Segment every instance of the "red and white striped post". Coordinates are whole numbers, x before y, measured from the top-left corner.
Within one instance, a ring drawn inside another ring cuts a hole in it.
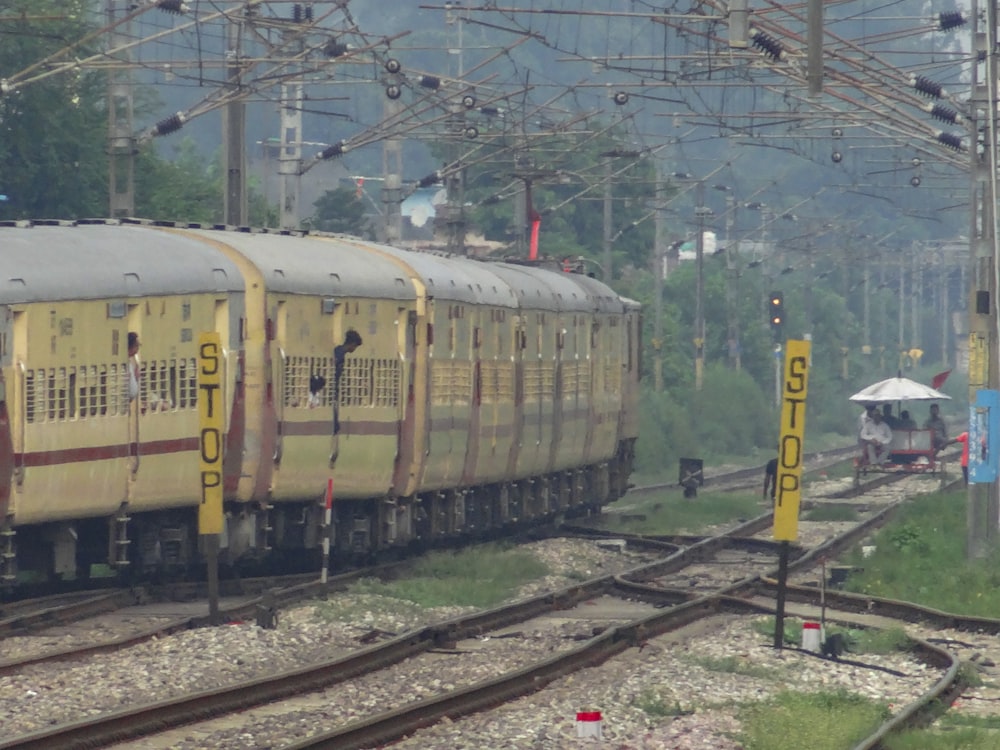
[[[818,653],[821,649],[822,636],[821,631],[821,623],[813,621],[807,621],[803,623],[802,630],[801,648],[804,650]]]
[[[602,739],[602,715],[600,711],[586,710],[584,711],[578,711],[576,715],[576,732],[577,738],[593,738]]]
[[[324,532],[322,542],[323,555],[321,573],[321,583],[326,584],[328,577],[328,571],[330,551],[330,537],[332,530],[333,477],[328,479],[325,497]]]

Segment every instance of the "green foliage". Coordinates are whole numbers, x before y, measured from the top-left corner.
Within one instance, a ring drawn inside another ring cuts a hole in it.
[[[678,701],[668,702],[658,690],[646,689],[632,702],[635,706],[651,717],[662,718],[674,718],[692,713],[683,709]]]
[[[136,174],[136,214],[145,218],[196,223],[222,223],[224,218],[222,153],[217,153],[213,159],[206,159],[192,139],[184,138],[174,147],[173,158],[168,160],[159,156],[151,146],[139,153]],[[278,226],[277,208],[268,205],[252,182],[248,186],[248,222],[251,226],[266,227]]]
[[[136,215],[155,219],[208,223],[220,222],[222,213],[222,183],[218,162],[206,161],[198,151],[193,139],[184,138],[176,145],[173,161],[161,159],[150,146],[139,154],[139,163],[136,172]]]
[[[370,593],[412,601],[423,607],[448,606],[466,606],[485,607],[496,606],[514,593],[522,584],[543,576],[549,572],[546,566],[528,552],[496,545],[487,545],[456,552],[443,552],[433,553],[418,561],[411,576],[403,580],[384,582],[371,580],[360,582],[351,590],[355,592]]]
[[[339,187],[333,190],[326,191],[314,204],[316,210],[314,215],[307,223],[315,229],[327,232],[349,234],[365,238],[372,233],[365,215],[365,207],[363,201],[357,197],[355,191],[349,188]]]
[[[628,532],[658,535],[703,532],[705,528],[719,524],[731,525],[739,521],[760,515],[763,510],[757,501],[758,495],[744,495],[736,493],[713,493],[702,490],[695,499],[684,498],[680,488],[653,494],[625,498],[609,506],[610,512],[601,517],[610,528]]]
[[[821,693],[782,692],[770,700],[745,706],[738,712],[743,727],[741,738],[747,750],[840,750],[851,747],[874,731],[889,715],[888,707],[843,690]]]
[[[640,471],[651,471],[656,467],[675,467],[679,457],[698,457],[708,462],[731,456],[747,456],[760,449],[766,456],[774,453],[777,440],[778,425],[760,388],[748,372],[737,372],[720,365],[713,365],[705,370],[703,390],[699,392],[690,387],[677,387],[660,394],[645,390],[641,398],[640,427],[641,438],[637,447],[637,465]]]
[[[780,670],[764,666],[738,656],[727,656],[723,657],[706,657],[694,658],[690,661],[705,670],[740,675],[754,678],[776,680],[780,679]]]
[[[104,106],[106,87],[104,75],[79,71],[71,75],[54,76],[19,87],[0,97],[0,189],[9,199],[0,203],[0,219],[25,218],[78,218],[106,215],[108,173],[105,137],[108,118]],[[90,5],[83,0],[65,0],[58,2],[0,3],[0,15],[11,17],[21,12],[37,18],[51,12],[53,18],[35,21],[4,21],[0,46],[0,79],[7,78],[62,48],[68,39],[76,39],[93,28],[83,20]],[[80,57],[96,50],[97,40],[76,50]]]
[[[964,615],[995,616],[1000,608],[1000,554],[995,550],[983,560],[968,560],[966,553],[966,493],[920,495],[911,499],[892,522],[874,535],[866,544],[877,547],[869,557],[863,557],[859,549],[854,549],[845,562],[854,566],[856,571],[848,577],[844,588],[855,592],[922,603],[935,608]]]
[[[912,730],[887,738],[882,745],[886,750],[994,750],[998,746],[1000,725],[997,719],[987,717],[977,721],[969,717],[952,717],[948,714],[942,721],[941,726],[947,730],[942,732],[936,728],[929,730]],[[974,726],[964,726],[968,723]]]

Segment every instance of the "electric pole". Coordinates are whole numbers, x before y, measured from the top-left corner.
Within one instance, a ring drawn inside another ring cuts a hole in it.
[[[136,148],[133,125],[134,97],[132,66],[127,64],[110,68],[108,75],[109,202],[109,211],[112,218],[135,216],[135,188],[134,171]],[[119,10],[117,0],[107,0],[108,49],[121,48],[125,51],[119,53],[127,63],[131,61],[131,53],[126,45],[131,39],[131,21],[115,23],[119,14],[129,14],[128,3],[123,3],[125,7]]]
[[[979,0],[971,0],[972,39],[981,43],[979,61],[971,67],[971,86],[969,127],[970,147],[970,275],[971,281],[969,355],[969,403],[974,404],[979,389],[997,389],[1000,384],[1000,371],[997,366],[998,348],[998,318],[997,291],[998,255],[995,208],[997,197],[997,0],[986,0],[985,18],[980,18]],[[967,555],[970,559],[987,557],[996,540],[998,517],[998,486],[995,478],[991,483],[969,483],[967,511]],[[982,153],[977,149],[980,131],[983,136]]]
[[[226,163],[226,181],[224,197],[224,218],[227,225],[246,226],[248,222],[246,187],[245,103],[242,96],[236,96],[224,106],[222,114],[222,133]],[[242,19],[233,19],[229,26],[226,73],[227,85],[230,90],[238,93],[242,87]]]

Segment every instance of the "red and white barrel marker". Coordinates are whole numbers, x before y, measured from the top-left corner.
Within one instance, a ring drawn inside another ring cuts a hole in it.
[[[801,646],[803,650],[814,652],[819,652],[821,645],[821,626],[819,622],[815,622],[805,621],[802,627],[802,637]]]
[[[578,738],[593,738],[602,739],[602,716],[600,711],[579,711],[576,715],[576,729]]]

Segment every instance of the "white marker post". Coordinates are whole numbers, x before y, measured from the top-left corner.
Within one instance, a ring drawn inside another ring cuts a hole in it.
[[[327,584],[330,549],[330,535],[332,531],[333,478],[331,476],[328,481],[325,498],[324,533],[322,544],[323,554],[321,574],[321,583]]]

